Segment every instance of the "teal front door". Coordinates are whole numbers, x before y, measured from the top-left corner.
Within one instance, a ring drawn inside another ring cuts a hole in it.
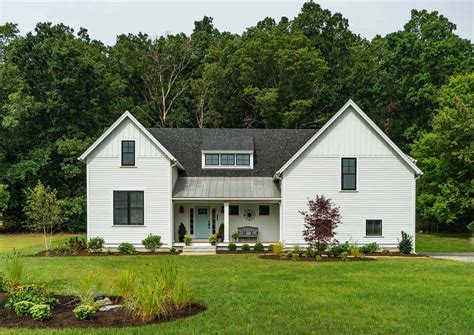
[[[197,206],[196,225],[195,238],[200,239],[208,239],[210,234],[210,210],[208,206],[207,207],[199,206],[198,208]]]

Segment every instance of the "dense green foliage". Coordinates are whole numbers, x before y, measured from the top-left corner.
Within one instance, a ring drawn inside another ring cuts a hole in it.
[[[0,209],[4,209],[4,229],[21,230],[26,219],[22,211],[25,201],[25,190],[40,182],[56,190],[62,218],[62,229],[72,231],[85,229],[85,167],[76,158],[125,110],[130,110],[145,126],[164,127],[253,127],[264,128],[287,127],[320,127],[350,98],[356,101],[395,142],[408,153],[412,144],[419,140],[413,150],[425,173],[421,181],[419,205],[421,218],[427,222],[444,225],[465,227],[472,215],[466,200],[472,196],[472,170],[466,167],[473,160],[465,146],[468,136],[456,133],[456,124],[470,131],[468,122],[458,123],[461,116],[472,112],[472,100],[454,101],[451,97],[464,94],[466,86],[460,83],[473,72],[473,51],[471,42],[454,34],[455,25],[437,12],[415,10],[402,30],[368,41],[353,33],[343,15],[322,9],[317,3],[307,2],[293,20],[283,17],[279,22],[267,17],[240,35],[218,31],[208,16],[195,22],[192,34],[167,35],[153,39],[144,34],[118,36],[115,45],[107,46],[90,38],[85,28],[75,32],[63,24],[39,23],[33,32],[20,36],[16,24],[7,23],[0,28]],[[442,151],[453,147],[466,149],[452,157],[442,157]],[[430,135],[437,137],[436,149],[428,147]],[[460,161],[464,170],[452,169]],[[432,116],[450,114],[450,120],[441,117]],[[451,127],[451,134],[442,127]],[[452,202],[459,195],[460,202]]]
[[[162,246],[161,240],[161,236],[160,236],[149,234],[143,241],[142,239],[142,243],[145,248],[151,252],[154,252]]]

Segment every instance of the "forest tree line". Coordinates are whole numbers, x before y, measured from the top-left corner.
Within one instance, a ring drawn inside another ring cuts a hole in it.
[[[21,35],[13,22],[0,26],[0,210],[5,231],[25,230],[25,194],[40,181],[55,190],[60,204],[63,230],[85,230],[85,165],[76,159],[123,111],[128,110],[147,127],[319,128],[351,97],[404,151],[416,159],[424,174],[418,181],[417,211],[419,224],[429,229],[451,231],[464,231],[473,218],[474,86],[473,45],[455,34],[456,25],[437,12],[414,10],[402,30],[368,40],[350,31],[348,20],[338,13],[332,13],[309,1],[293,20],[283,17],[278,22],[271,18],[264,19],[240,34],[218,31],[209,16],[195,22],[193,33],[151,37],[143,33],[118,36],[113,46],[91,39],[83,27],[77,32],[62,24],[38,23],[34,31]]]

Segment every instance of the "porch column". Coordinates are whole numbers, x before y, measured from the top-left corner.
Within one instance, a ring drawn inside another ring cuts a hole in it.
[[[230,233],[229,228],[229,203],[225,201],[224,206],[224,243],[228,243],[229,241],[229,237]]]

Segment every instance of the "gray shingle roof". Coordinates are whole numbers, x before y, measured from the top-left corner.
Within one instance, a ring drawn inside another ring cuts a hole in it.
[[[204,134],[202,140],[201,145],[201,149],[204,150],[254,150],[254,142],[252,136],[244,136],[240,135],[230,136],[226,136],[218,134]]]
[[[150,133],[184,166],[185,171],[180,172],[182,176],[194,177],[199,176],[243,177],[245,176],[272,177],[276,171],[284,165],[316,132],[316,129],[232,129],[224,128],[220,129],[180,128],[149,128]],[[223,137],[228,150],[246,150],[249,143],[248,138],[253,139],[254,155],[254,169],[201,169],[201,149],[213,143],[220,147]],[[247,138],[241,148],[232,146],[239,143],[243,138]]]
[[[239,199],[243,198],[250,199],[261,199],[280,198],[280,191],[277,184],[273,182],[273,178],[269,177],[181,177],[178,180],[173,193],[173,198],[200,199],[198,198],[233,199]]]

